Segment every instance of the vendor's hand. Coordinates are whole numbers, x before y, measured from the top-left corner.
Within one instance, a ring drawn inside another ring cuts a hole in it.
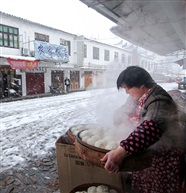
[[[119,170],[122,164],[122,162],[124,158],[127,154],[124,148],[122,147],[118,147],[117,149],[113,150],[112,150],[105,155],[100,161],[103,163],[105,163],[104,166],[105,169],[110,173],[117,173]]]

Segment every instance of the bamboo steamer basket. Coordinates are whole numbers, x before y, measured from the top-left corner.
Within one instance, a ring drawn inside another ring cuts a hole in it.
[[[71,189],[70,193],[74,193],[80,191],[87,191],[88,188],[92,186],[96,186],[96,187],[100,185],[102,185],[107,186],[109,190],[113,189],[114,190],[118,192],[116,193],[124,193],[124,191],[118,188],[111,185],[106,184],[102,183],[89,183],[87,184],[83,184],[76,187],[72,190]]]
[[[67,131],[67,136],[69,143],[69,144],[74,145],[75,143],[75,137],[76,137],[72,132],[70,129]]]
[[[106,153],[110,151],[105,149],[104,149],[93,146],[86,143],[81,140],[80,133],[83,131],[81,131],[76,135],[75,144],[75,148],[76,152],[81,158],[89,163],[99,167],[105,168],[103,163],[101,163],[100,159],[103,158]],[[122,166],[120,169],[120,171],[132,172],[133,171],[139,171],[144,169],[150,167],[152,162],[152,158],[155,152],[154,150],[147,150],[142,153],[126,157],[123,161]]]
[[[67,132],[67,137],[70,144],[73,145],[75,144],[76,134],[74,134],[73,130],[72,132],[73,129],[78,127],[78,130],[84,130],[92,128],[96,127],[95,128],[99,126],[100,125],[94,124],[76,124],[78,125],[74,125],[69,128]]]
[[[72,128],[71,126],[67,132],[67,137],[70,144],[72,145],[76,144],[75,143],[76,134],[75,136],[72,131],[73,126]]]

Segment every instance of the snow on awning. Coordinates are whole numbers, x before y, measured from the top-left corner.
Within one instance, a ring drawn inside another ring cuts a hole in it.
[[[0,54],[0,58],[4,58],[7,59],[8,62],[12,69],[37,69],[38,65],[38,60],[37,60],[33,57],[15,56],[17,55],[4,55]]]

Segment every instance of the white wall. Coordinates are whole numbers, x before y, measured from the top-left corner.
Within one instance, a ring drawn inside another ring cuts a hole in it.
[[[97,79],[103,80],[103,85],[107,86],[108,80],[111,84],[115,78],[118,74],[122,70],[128,65],[128,58],[132,56],[132,51],[124,49],[84,38],[83,36],[79,36],[46,26],[23,19],[6,14],[1,14],[1,18],[2,24],[18,28],[20,36],[20,49],[15,49],[2,47],[1,54],[6,55],[16,55],[21,56],[21,48],[27,48],[31,51],[34,51],[34,46],[35,32],[40,34],[49,35],[49,43],[52,44],[60,45],[60,38],[71,42],[71,54],[69,57],[69,62],[65,64],[60,63],[48,62],[39,62],[39,67],[46,67],[46,71],[44,75],[45,83],[45,92],[49,92],[49,85],[51,85],[51,70],[63,70],[65,74],[63,75],[69,77],[69,70],[79,70],[80,72],[80,87],[84,89],[84,78],[81,74],[83,74],[85,69],[93,72],[93,87],[97,87]],[[99,60],[93,59],[93,47],[99,48]],[[27,94],[26,93],[26,82],[25,73],[17,73],[22,75],[23,83],[23,95]],[[104,50],[110,50],[110,60],[105,62],[104,58]],[[84,48],[83,44],[87,44],[87,58],[82,58],[82,54],[84,52]],[[114,52],[118,52],[118,62],[114,62]],[[103,73],[102,78],[95,75],[100,69]],[[125,54],[125,63],[122,63],[121,59],[123,54]],[[76,43],[81,40],[80,44]],[[82,65],[77,63],[82,62]],[[114,78],[110,77],[113,74]],[[80,53],[81,55],[76,55]]]
[[[105,44],[100,43],[95,41],[87,40],[85,40],[84,43],[85,44],[87,45],[87,58],[84,58],[84,64],[87,65],[89,63],[97,65],[107,65],[105,66],[112,64],[114,61],[114,52],[118,52],[119,56],[119,62],[117,63],[121,63],[121,58],[122,54],[125,54],[126,58],[126,63],[127,61],[128,55],[132,55],[131,53],[123,49],[116,47]],[[99,49],[99,60],[97,60],[93,59],[93,47],[98,47]],[[105,61],[104,58],[104,50],[109,50],[110,52],[110,59],[109,61]]]
[[[20,49],[3,48],[2,50],[2,54],[13,55],[11,54],[17,55],[21,55],[21,47],[30,49],[30,51],[34,51],[35,32],[38,33],[42,34],[49,35],[49,43],[53,44],[60,45],[60,38],[69,41],[71,41],[71,56],[69,56],[70,64],[75,64],[76,62],[76,57],[74,56],[75,46],[74,37],[75,39],[76,35],[72,34],[59,30],[45,26],[40,24],[34,23],[24,19],[12,16],[1,14],[2,18],[0,19],[4,22],[1,24],[18,28],[19,29],[20,41]]]

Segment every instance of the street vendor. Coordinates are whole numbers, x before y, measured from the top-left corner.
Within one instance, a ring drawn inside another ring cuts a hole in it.
[[[120,143],[120,145],[117,149],[109,151],[100,161],[105,163],[104,168],[110,173],[115,173],[119,172],[123,161],[127,156],[138,154],[150,148],[156,150],[153,156],[151,167],[145,169],[140,171],[133,172],[131,186],[131,191],[135,193],[179,193],[183,192],[182,183],[184,176],[184,144],[183,146],[184,125],[180,119],[180,113],[176,104],[172,98],[162,87],[155,83],[155,82],[146,70],[137,66],[130,66],[121,72],[117,80],[117,86],[118,90],[123,88],[129,96],[127,102],[118,110],[114,118],[115,125],[121,124],[122,120],[126,120],[126,116],[130,122],[135,125],[135,129],[130,133],[128,137],[123,139]]]

